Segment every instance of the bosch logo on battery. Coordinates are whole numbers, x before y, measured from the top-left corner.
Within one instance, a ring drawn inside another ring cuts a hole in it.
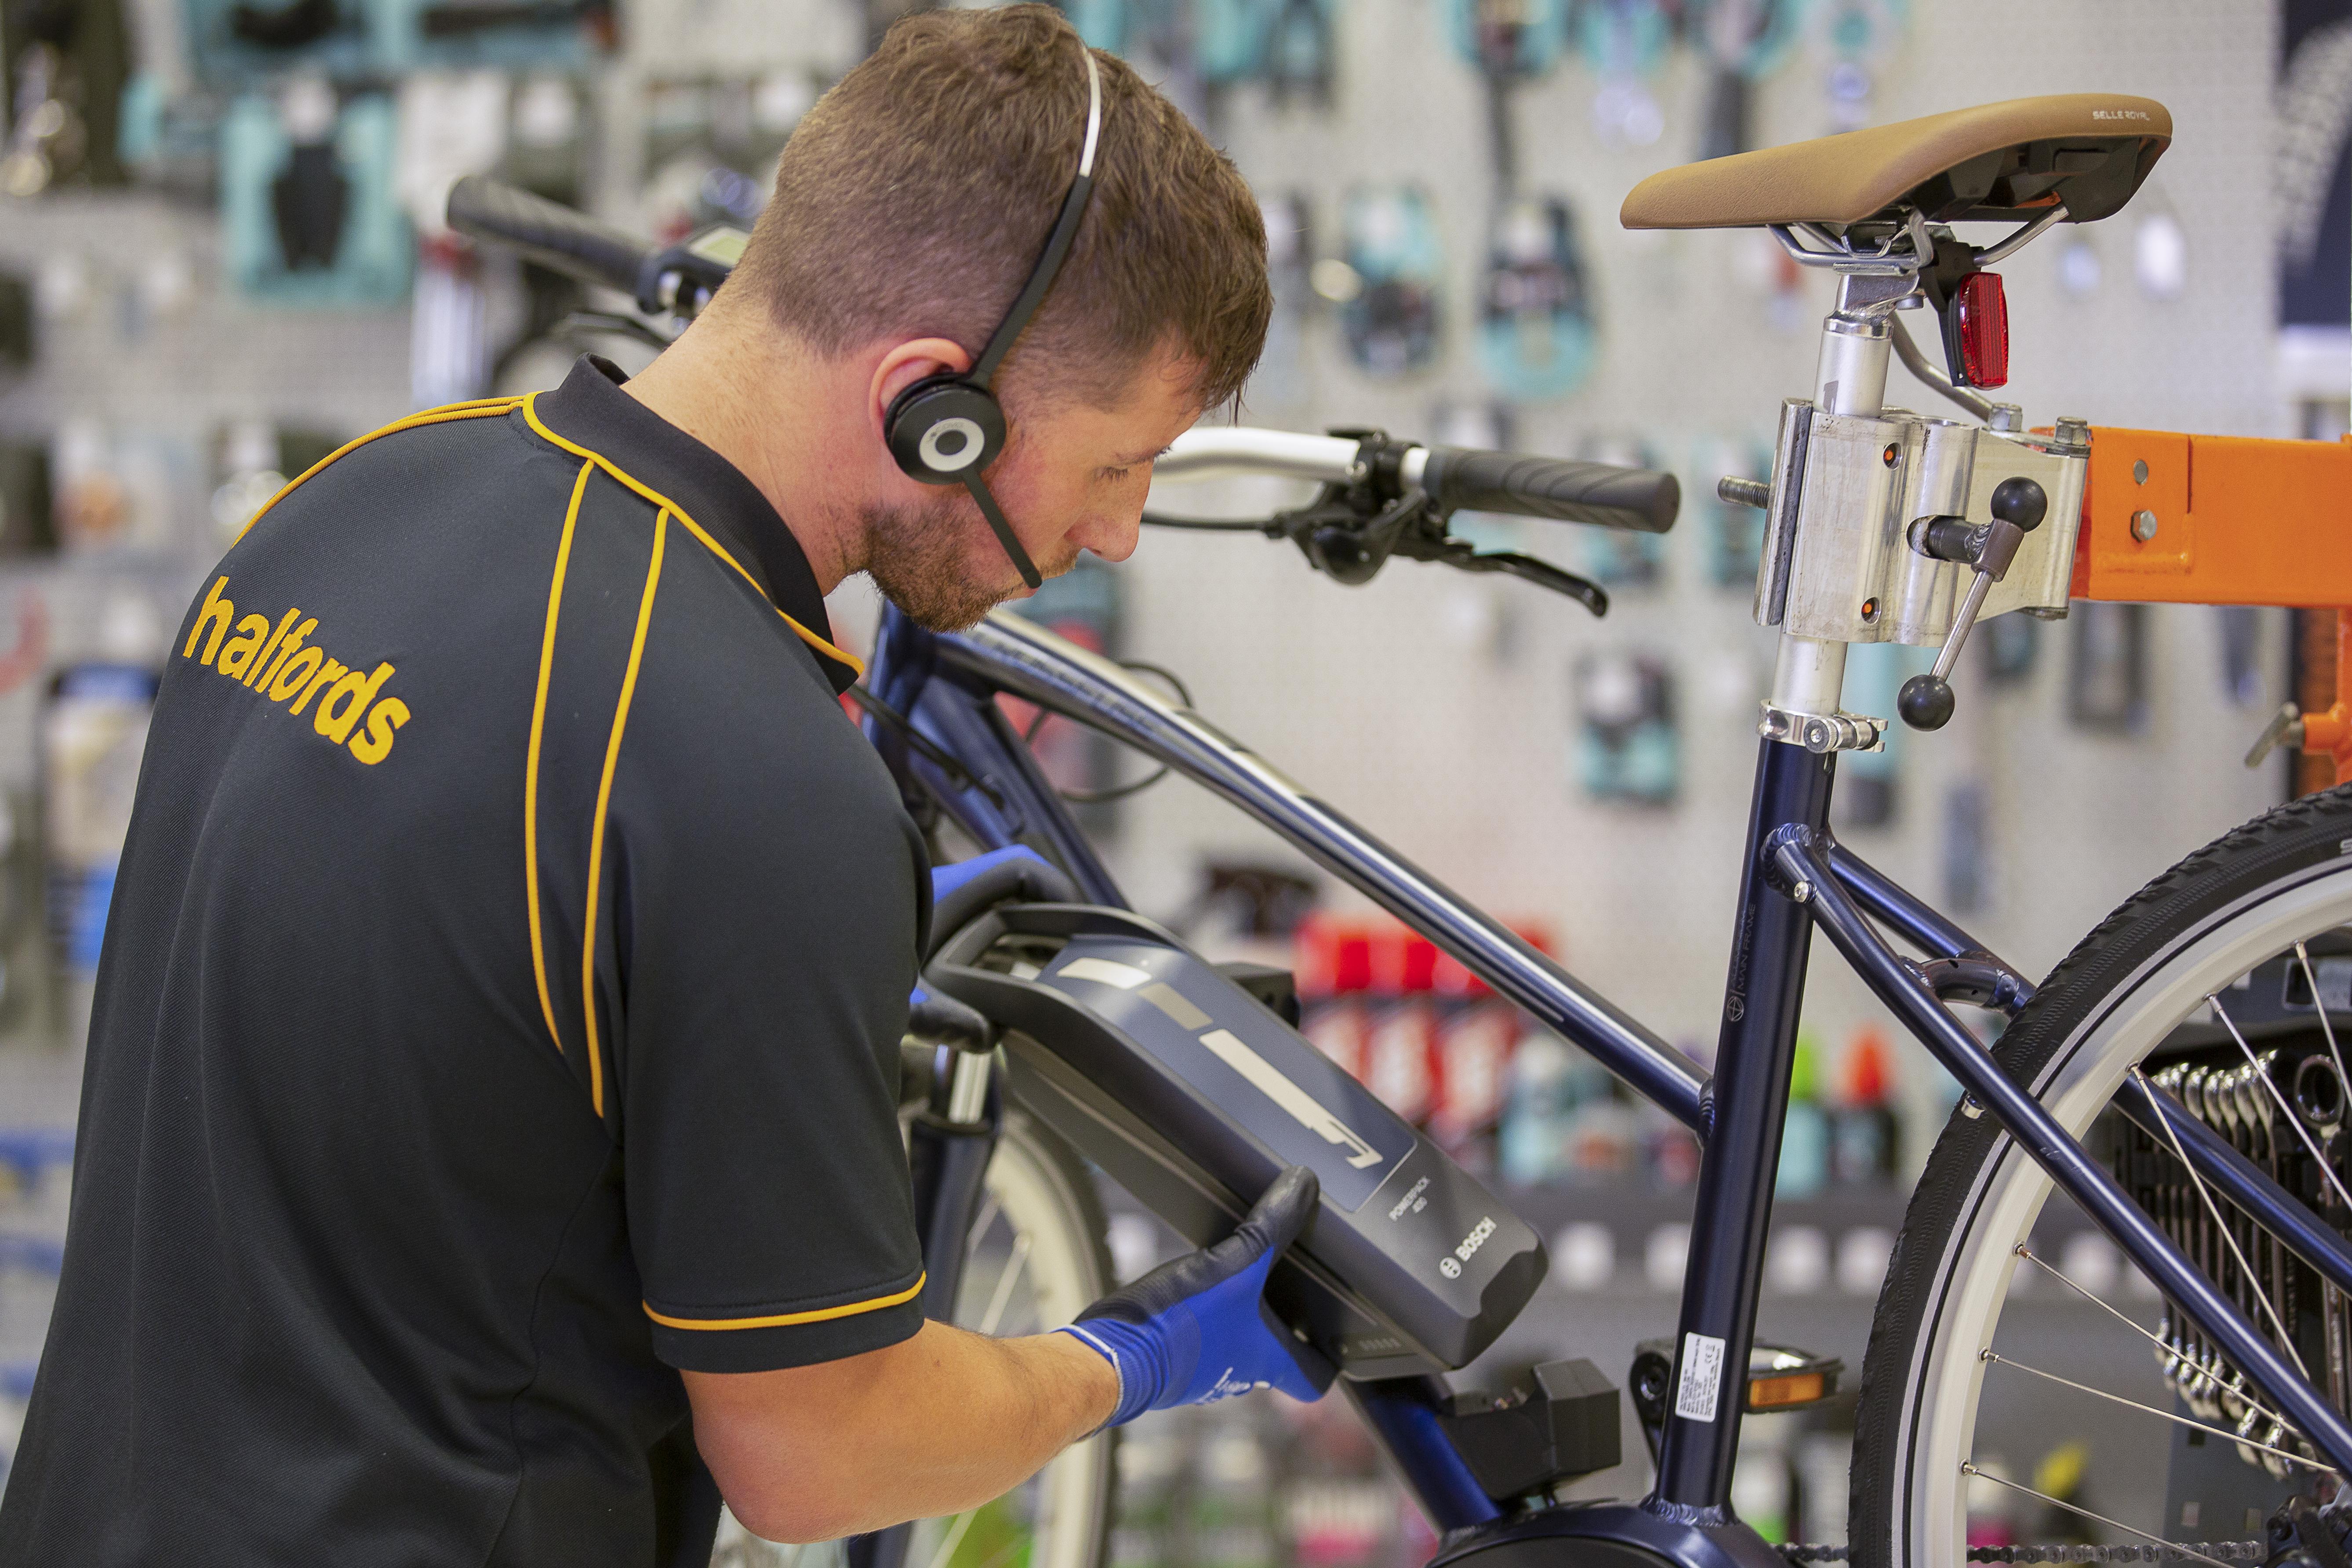
[[[1448,1279],[1459,1278],[1463,1267],[1497,1229],[1496,1222],[1489,1215],[1481,1219],[1450,1255],[1440,1258],[1439,1267],[1441,1274]]]

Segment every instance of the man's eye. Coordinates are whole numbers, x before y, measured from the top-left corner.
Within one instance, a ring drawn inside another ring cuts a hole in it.
[[[1107,480],[1115,483],[1123,481],[1129,477],[1132,471],[1131,468],[1106,468],[1100,470],[1101,477]]]

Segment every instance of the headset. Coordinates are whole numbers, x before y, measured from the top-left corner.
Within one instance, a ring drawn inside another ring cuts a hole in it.
[[[1079,166],[1039,259],[1012,307],[968,373],[934,374],[913,383],[893,400],[885,416],[885,437],[897,464],[910,479],[934,486],[961,485],[971,493],[1024,584],[1034,590],[1043,580],[984,482],[982,471],[1003,451],[1007,422],[991,385],[995,372],[1046,296],[1073,244],[1090,197],[1102,113],[1099,71],[1091,49],[1082,47],[1088,76],[1087,120]]]

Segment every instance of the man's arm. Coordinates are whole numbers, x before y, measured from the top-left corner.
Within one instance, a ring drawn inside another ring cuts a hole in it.
[[[1200,1403],[1270,1385],[1307,1400],[1327,1388],[1333,1370],[1271,1318],[1262,1298],[1272,1264],[1312,1220],[1319,1190],[1312,1172],[1296,1167],[1277,1177],[1230,1237],[1167,1263],[1091,1306],[1067,1329],[1029,1339],[993,1340],[927,1321],[911,1339],[856,1355],[797,1368],[736,1373],[684,1373],[698,1447],[729,1504],[747,1528],[770,1540],[803,1543],[975,1507],[1020,1483],[1080,1436],[1153,1409]]]
[[[1071,1443],[1104,1424],[1120,1400],[1120,1377],[1102,1354],[1066,1333],[995,1340],[929,1321],[913,1338],[863,1354],[808,1366],[745,1373],[684,1373],[698,1446],[734,1514],[754,1533],[774,1542],[811,1542],[973,1508],[1019,1485]]]

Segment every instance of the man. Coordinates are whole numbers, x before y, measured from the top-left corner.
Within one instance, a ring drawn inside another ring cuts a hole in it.
[[[719,1493],[762,1535],[814,1541],[977,1505],[1108,1421],[1258,1383],[1315,1392],[1258,1312],[1265,1272],[1316,1202],[1303,1172],[1277,1183],[1240,1234],[1108,1298],[1068,1332],[996,1342],[927,1322],[896,1110],[897,1053],[929,898],[928,856],[881,765],[836,704],[858,667],[831,643],[822,595],[859,570],[927,625],[965,625],[1017,588],[1016,567],[969,496],[908,479],[883,438],[894,400],[923,377],[967,369],[1034,262],[1077,164],[1089,94],[1084,47],[1055,13],[1035,5],[908,20],[805,119],[739,273],[676,346],[628,384],[587,361],[554,393],[432,411],[352,446],[280,495],[218,565],[173,641],[112,910],[93,1020],[65,1275],[17,1464],[0,1510],[5,1563],[648,1564],[707,1560]],[[1013,434],[986,478],[1026,553],[1048,572],[1131,551],[1154,455],[1240,384],[1259,352],[1269,308],[1257,209],[1233,167],[1118,59],[1097,57],[1102,96],[1095,192],[1061,277],[998,381]]]

